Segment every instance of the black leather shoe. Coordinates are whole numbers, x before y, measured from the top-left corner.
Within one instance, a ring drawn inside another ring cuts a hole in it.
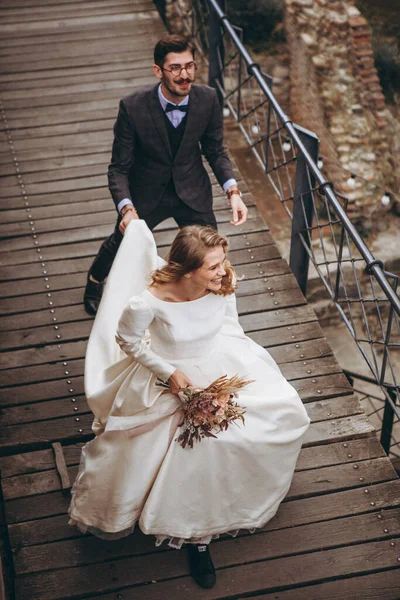
[[[188,544],[188,550],[189,566],[191,575],[199,586],[206,589],[209,589],[215,586],[216,582],[216,574],[214,565],[210,553],[208,545],[198,545]]]
[[[96,315],[101,300],[103,289],[103,283],[97,283],[91,280],[89,276],[88,277],[84,295],[84,306],[87,313],[91,315]]]

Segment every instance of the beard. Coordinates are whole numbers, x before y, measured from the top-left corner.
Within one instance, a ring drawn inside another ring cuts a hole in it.
[[[171,82],[169,80],[164,74],[161,81],[161,82],[164,87],[173,95],[179,97],[185,97],[189,95],[190,89],[186,90],[181,90],[178,86],[183,83],[193,84],[194,79],[188,78],[179,78],[178,80]]]

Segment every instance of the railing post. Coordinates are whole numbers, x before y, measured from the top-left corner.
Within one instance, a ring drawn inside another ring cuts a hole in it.
[[[315,179],[311,172],[307,166],[307,162],[302,153],[299,153],[296,164],[296,172],[294,196],[290,257],[290,267],[304,295],[306,295],[309,263],[309,254],[304,246],[299,234],[303,234],[303,238],[307,246],[310,247],[311,235],[306,229],[312,226],[313,212],[313,204],[312,189],[315,184]],[[314,133],[303,128],[295,124],[294,126],[302,142],[313,160],[317,163],[319,151],[319,139]]]
[[[272,106],[270,101],[268,102],[267,117],[267,127],[265,143],[265,167],[264,169],[265,173],[268,173],[268,168],[269,150],[271,134],[271,128]],[[273,81],[272,77],[266,73],[262,72],[262,75],[266,83],[270,89],[272,89]]]
[[[394,410],[389,401],[386,398],[384,409],[383,417],[382,421],[381,438],[381,444],[385,451],[388,456],[390,451],[392,433],[394,418]],[[392,400],[394,405],[396,405],[396,393],[392,390],[387,388],[387,391],[390,396]]]
[[[154,2],[165,24],[166,16],[166,0],[154,0]]]
[[[224,83],[222,67],[224,60],[225,49],[223,40],[221,23],[219,17],[212,7],[209,14],[208,40],[209,42],[209,65],[208,82],[210,86],[216,89],[222,109],[223,103],[223,96],[216,82],[217,80],[223,90],[224,88]],[[218,0],[218,5],[225,14],[226,0]]]

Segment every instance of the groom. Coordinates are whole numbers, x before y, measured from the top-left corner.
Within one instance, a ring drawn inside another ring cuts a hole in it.
[[[85,309],[90,314],[96,314],[101,298],[104,281],[108,274],[128,223],[134,219],[144,219],[151,230],[165,219],[173,217],[179,227],[194,224],[217,226],[212,207],[212,191],[210,181],[202,161],[203,152],[219,183],[227,195],[233,214],[231,223],[237,226],[245,222],[247,217],[247,210],[237,186],[230,161],[223,147],[223,128],[221,110],[215,90],[209,87],[194,84],[196,69],[195,50],[188,38],[178,35],[167,35],[155,45],[153,72],[160,81],[156,85],[141,89],[127,96],[120,101],[119,113],[114,128],[114,139],[111,163],[108,170],[109,188],[118,212],[117,224],[113,233],[102,245],[89,271],[84,298]]]

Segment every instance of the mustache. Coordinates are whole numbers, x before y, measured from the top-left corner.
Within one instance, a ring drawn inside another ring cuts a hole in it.
[[[189,78],[184,78],[186,79],[182,79],[176,80],[177,85],[178,84],[185,83],[193,83],[194,80]]]

